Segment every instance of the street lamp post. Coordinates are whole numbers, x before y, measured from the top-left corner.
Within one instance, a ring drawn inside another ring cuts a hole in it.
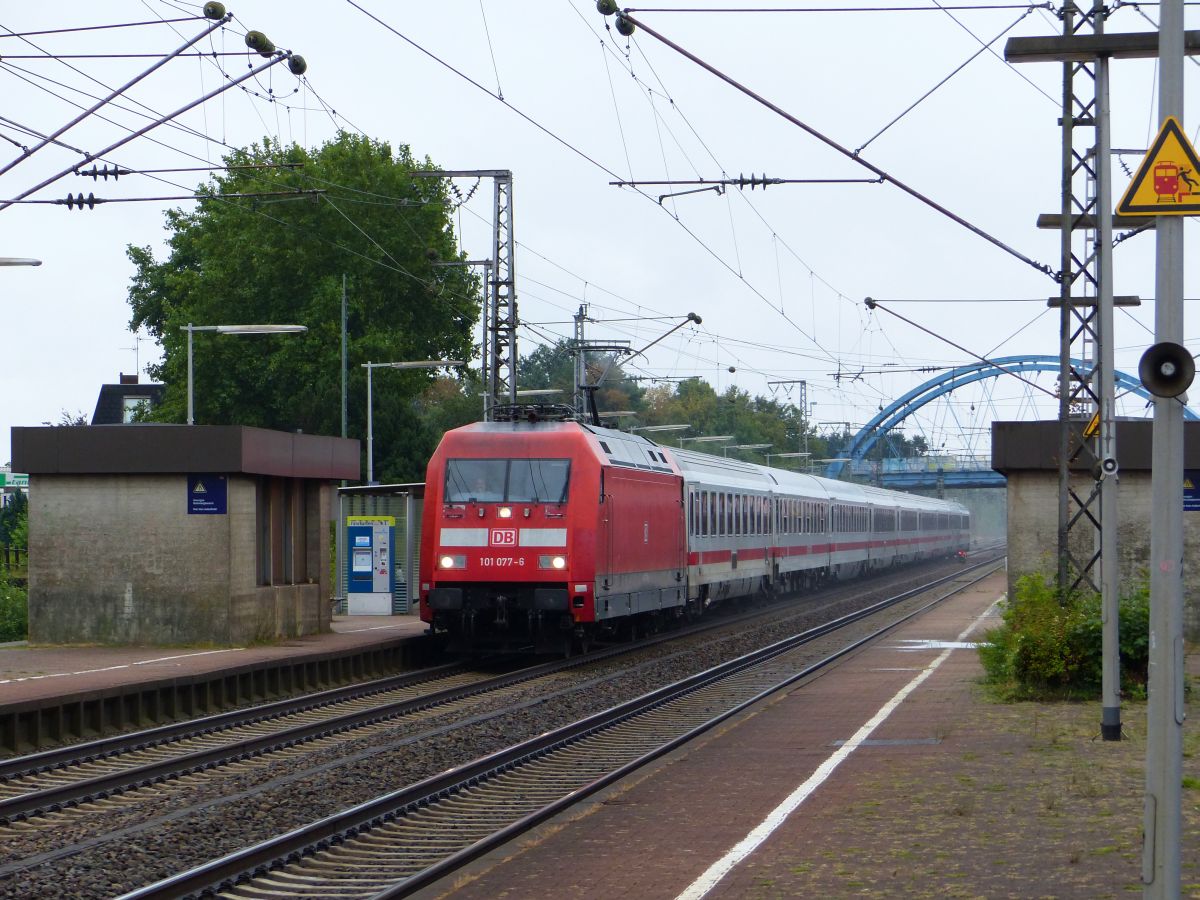
[[[703,443],[711,443],[728,441],[734,439],[734,435],[707,435],[709,436],[685,437],[679,439],[679,445],[681,449],[684,442]]]
[[[193,368],[193,333],[197,331],[215,332],[221,334],[231,334],[240,335],[249,334],[304,333],[308,327],[300,325],[205,325],[199,326],[189,323],[179,329],[188,332],[187,357],[187,425],[194,425]]]
[[[635,426],[630,428],[630,432],[639,432],[654,433],[661,432],[682,431],[691,428],[690,424],[681,423],[675,424],[663,424],[657,425]]]
[[[727,458],[729,450],[759,450],[768,449],[774,445],[770,443],[757,443],[755,444],[749,444],[729,445],[721,448],[723,455]]]
[[[418,361],[375,363],[369,361],[360,365],[367,370],[367,451],[368,459],[367,484],[374,484],[373,465],[373,408],[372,375],[374,369],[381,368],[406,369],[426,369],[453,366],[460,366],[464,364],[462,360],[426,360]]]
[[[812,455],[808,452],[801,451],[803,452],[792,452],[770,453],[765,454],[766,463],[769,467],[771,458],[806,458]]]

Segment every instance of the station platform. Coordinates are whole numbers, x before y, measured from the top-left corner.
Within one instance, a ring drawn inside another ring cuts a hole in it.
[[[415,894],[421,898],[637,898],[934,897],[1119,897],[1140,889],[1145,703],[1124,705],[1125,740],[1100,741],[1100,703],[1004,704],[988,699],[974,642],[1000,621],[997,605],[1006,585],[1000,572],[803,683],[775,696],[441,881]],[[1200,889],[1200,804],[1184,803],[1184,882]],[[1196,754],[1184,760],[1185,776],[1200,775]]]
[[[23,642],[0,645],[0,755],[26,753],[61,741],[96,737],[118,728],[149,727],[187,716],[208,714],[241,705],[275,699],[302,691],[329,688],[354,680],[379,677],[422,664],[426,625],[414,614],[389,616],[335,615],[330,633],[241,648],[204,649],[89,646],[32,646]]]

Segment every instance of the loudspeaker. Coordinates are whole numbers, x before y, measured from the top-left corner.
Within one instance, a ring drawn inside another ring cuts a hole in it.
[[[1140,380],[1149,392],[1159,397],[1176,397],[1184,393],[1191,384],[1195,375],[1195,363],[1190,353],[1181,345],[1171,342],[1161,342],[1148,348],[1140,359],[1138,370]]]

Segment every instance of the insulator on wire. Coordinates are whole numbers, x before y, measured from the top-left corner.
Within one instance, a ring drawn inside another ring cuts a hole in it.
[[[223,19],[226,14],[226,9],[223,3],[217,2],[206,2],[203,7],[202,13],[204,17],[213,20]]]
[[[275,46],[265,34],[259,31],[248,31],[245,37],[245,45],[253,51],[264,57],[270,57],[275,51]]]
[[[756,176],[752,174],[748,179],[744,176],[739,174],[738,186],[743,189],[748,185],[752,190],[761,185],[764,189],[767,185],[775,182],[764,174],[760,177]]]
[[[85,206],[89,209],[93,209],[97,201],[93,194],[89,193],[86,198],[81,192],[77,197],[69,193],[66,198],[65,204],[70,210],[77,206],[82,210]]]
[[[122,175],[130,174],[131,170],[121,168],[115,165],[110,168],[107,164],[102,168],[93,165],[91,169],[85,170],[76,170],[75,174],[79,176],[92,177],[93,179],[104,178],[106,181],[110,175],[116,180]]]

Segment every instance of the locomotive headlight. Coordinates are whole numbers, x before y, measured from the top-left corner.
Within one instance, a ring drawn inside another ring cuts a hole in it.
[[[466,560],[465,555],[451,555],[447,554],[439,557],[439,566],[443,569],[462,569],[466,568]]]
[[[512,517],[513,513],[512,508],[508,507],[499,507],[497,510],[497,514],[498,518],[507,519]]]
[[[550,555],[539,556],[539,568],[546,569],[563,570],[566,566],[567,562],[565,557],[560,555],[551,556]]]

